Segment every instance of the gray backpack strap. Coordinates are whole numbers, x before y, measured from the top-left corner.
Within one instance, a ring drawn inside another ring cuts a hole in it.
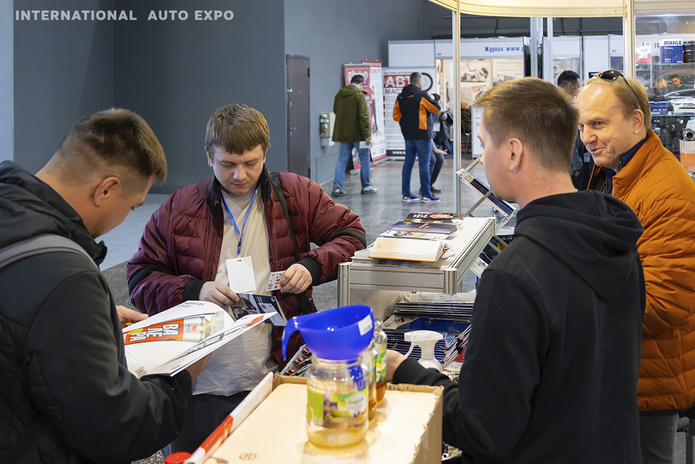
[[[54,234],[45,234],[18,242],[0,249],[0,269],[25,258],[46,253],[67,251],[81,254],[87,258],[98,271],[98,267],[84,249],[68,238]],[[11,464],[17,462],[33,445],[48,425],[48,420],[46,416],[41,416],[18,440],[8,454],[1,460],[0,464]]]
[[[41,254],[53,252],[69,251],[79,253],[86,257],[98,271],[98,267],[89,254],[83,248],[73,241],[65,237],[54,234],[43,234],[13,244],[0,249],[0,269],[22,259]]]

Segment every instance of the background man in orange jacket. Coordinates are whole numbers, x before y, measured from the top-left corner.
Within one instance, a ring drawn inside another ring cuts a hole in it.
[[[591,154],[596,165],[589,187],[600,189],[612,194],[634,210],[645,230],[637,245],[644,270],[647,302],[643,326],[642,352],[638,390],[641,442],[644,463],[672,463],[678,414],[695,403],[695,279],[695,183],[673,154],[667,150],[649,127],[651,115],[646,91],[640,83],[613,70],[600,73],[589,81],[578,95],[575,103],[580,113],[579,126],[582,140]]]
[[[422,76],[420,72],[415,72],[410,75],[409,85],[403,88],[402,92],[398,95],[393,111],[393,119],[399,122],[402,134],[405,140],[405,159],[402,172],[402,201],[407,203],[418,201],[418,197],[411,193],[410,185],[412,170],[416,155],[418,159],[421,190],[421,202],[439,201],[439,197],[434,196],[430,189],[430,177],[429,162],[432,144],[433,126],[428,115],[431,113],[438,114],[441,108],[438,102],[421,89]]]

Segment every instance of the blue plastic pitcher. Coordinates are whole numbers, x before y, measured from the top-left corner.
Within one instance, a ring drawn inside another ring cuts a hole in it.
[[[283,359],[286,359],[287,344],[292,334],[296,331],[300,332],[307,346],[313,354],[322,359],[333,360],[355,359],[368,347],[372,339],[374,328],[374,319],[372,309],[365,305],[350,305],[299,316],[293,318],[288,321],[283,333],[282,346]]]

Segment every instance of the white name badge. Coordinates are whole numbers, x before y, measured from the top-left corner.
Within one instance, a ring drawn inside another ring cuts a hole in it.
[[[226,260],[228,275],[230,289],[237,294],[242,293],[256,293],[255,274],[253,269],[252,258],[249,256],[239,258],[234,258]]]

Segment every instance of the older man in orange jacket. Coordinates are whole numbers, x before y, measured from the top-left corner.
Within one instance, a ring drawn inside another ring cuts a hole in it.
[[[576,104],[580,114],[580,135],[596,164],[589,187],[612,193],[635,211],[645,230],[637,245],[644,270],[647,302],[643,326],[643,338],[638,395],[643,463],[673,463],[675,435],[679,413],[695,404],[695,183],[673,154],[667,150],[649,127],[651,115],[646,91],[640,83],[615,71],[605,71],[592,78],[578,94]]]

